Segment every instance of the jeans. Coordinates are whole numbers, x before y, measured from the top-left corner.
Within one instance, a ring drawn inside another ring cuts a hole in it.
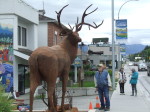
[[[124,93],[124,83],[119,83],[120,87],[120,93]]]
[[[101,107],[105,107],[103,108],[108,107],[109,109],[110,105],[109,92],[109,87],[108,86],[104,86],[102,87],[98,87],[98,92],[101,104]],[[105,97],[105,101],[104,103],[104,99]]]

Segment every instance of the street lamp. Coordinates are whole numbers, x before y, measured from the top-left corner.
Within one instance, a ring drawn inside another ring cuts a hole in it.
[[[131,1],[140,1],[138,0],[130,0],[126,1],[125,3],[123,3],[118,12],[118,18],[119,20],[119,15],[120,11],[125,4]]]
[[[112,19],[112,87],[114,91],[115,89],[115,50],[114,46],[115,48],[114,44],[115,46],[114,37],[114,0],[112,0],[111,3],[111,9],[112,13],[111,11],[112,15],[111,13]]]

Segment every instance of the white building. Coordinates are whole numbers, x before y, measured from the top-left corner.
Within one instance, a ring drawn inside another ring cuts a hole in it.
[[[106,65],[106,66],[111,68],[112,66],[112,48],[110,44],[92,44],[94,45],[89,45],[89,51],[91,51],[91,53],[89,53],[89,58],[93,64],[94,65],[99,65],[97,64],[102,63]],[[120,67],[120,62],[121,58],[120,53],[120,46],[116,45],[115,46],[115,65],[117,68]]]
[[[11,86],[13,81],[14,89],[15,91],[23,93],[27,92],[28,90],[24,88],[29,88],[29,76],[27,72],[29,55],[33,50],[37,48],[38,44],[38,29],[39,19],[38,10],[35,9],[21,0],[0,0],[0,43],[1,41],[0,48],[0,60],[2,60],[5,68],[5,70],[0,70],[0,75],[4,84],[5,82],[8,86],[7,91],[9,91]],[[2,79],[6,79],[6,81],[4,80]]]

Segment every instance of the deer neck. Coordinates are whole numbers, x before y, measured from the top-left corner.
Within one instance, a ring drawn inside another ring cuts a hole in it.
[[[73,63],[73,62],[77,55],[78,43],[74,43],[74,42],[66,38],[66,39],[63,40],[61,44],[60,42],[60,45],[68,54],[70,58],[71,63]]]

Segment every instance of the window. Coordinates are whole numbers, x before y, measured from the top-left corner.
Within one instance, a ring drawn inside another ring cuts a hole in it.
[[[52,40],[54,40],[53,44],[56,45],[57,43],[57,32],[55,31],[54,35],[54,39]]]
[[[109,51],[112,51],[112,47],[111,48],[110,46]]]
[[[26,28],[22,28],[22,46],[26,46]]]
[[[27,45],[27,32],[26,28],[19,26],[18,27],[18,45],[26,47]]]
[[[21,28],[22,27],[18,26],[18,45],[21,45]]]

